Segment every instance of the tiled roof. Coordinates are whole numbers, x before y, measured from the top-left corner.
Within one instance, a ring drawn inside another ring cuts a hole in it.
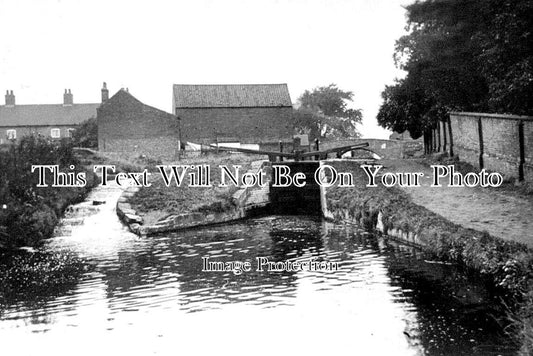
[[[96,110],[101,104],[74,104],[70,106],[65,106],[61,104],[40,104],[36,105],[16,105],[13,107],[0,106],[0,126],[37,126],[60,125],[77,125],[91,117],[96,117]]]
[[[204,108],[227,107],[269,107],[292,106],[288,89],[286,84],[266,84],[220,85],[180,85],[176,84],[173,86],[174,98],[174,103],[177,108]]]

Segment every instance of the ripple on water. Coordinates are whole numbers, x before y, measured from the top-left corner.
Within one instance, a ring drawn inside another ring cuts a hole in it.
[[[47,342],[65,342],[65,334],[73,344],[81,344],[92,335],[113,345],[117,342],[127,340],[124,345],[130,355],[144,355],[156,350],[161,354],[175,354],[175,344],[163,340],[178,340],[181,350],[203,347],[207,350],[218,341],[217,353],[237,352],[227,345],[248,345],[248,353],[261,353],[266,335],[277,329],[273,343],[296,354],[303,352],[379,354],[481,354],[489,352],[512,354],[510,342],[488,316],[502,314],[483,285],[454,266],[439,265],[423,262],[429,259],[421,252],[363,232],[354,227],[331,224],[313,218],[272,216],[238,223],[146,237],[138,237],[128,232],[116,219],[111,198],[121,191],[111,187],[92,195],[107,202],[94,208],[85,204],[72,208],[46,247],[47,252],[69,251],[83,258],[88,270],[78,276],[75,283],[61,286],[50,281],[32,294],[15,300],[5,293],[1,296],[0,331],[3,340],[26,347],[29,354],[60,354],[60,350],[47,347]],[[313,258],[338,264],[338,271],[261,272],[256,270],[256,257],[266,257],[272,261],[300,261]],[[250,261],[252,270],[238,275],[231,272],[202,272],[202,259],[205,255],[216,261]],[[87,351],[95,352],[98,346],[85,343]],[[212,324],[225,326],[215,332],[209,331]],[[309,335],[317,335],[320,344],[310,339]],[[36,338],[44,333],[47,339]]]

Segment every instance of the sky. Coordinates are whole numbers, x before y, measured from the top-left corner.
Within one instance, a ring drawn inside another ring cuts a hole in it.
[[[112,96],[119,88],[125,88],[141,102],[172,113],[172,84],[242,84],[287,83],[293,104],[305,90],[335,83],[340,89],[354,92],[354,100],[349,107],[363,109],[363,123],[359,129],[363,136],[369,138],[386,138],[391,133],[377,126],[376,116],[381,102],[381,93],[385,86],[404,74],[393,65],[394,41],[404,34],[406,22],[404,6],[412,1],[405,0],[129,0],[0,0],[0,91],[13,90],[18,104],[62,103],[64,89],[72,89],[75,104],[100,102],[100,90],[105,80]]]

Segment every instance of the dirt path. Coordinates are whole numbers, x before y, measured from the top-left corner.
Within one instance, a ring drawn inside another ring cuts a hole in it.
[[[414,202],[464,227],[487,232],[493,236],[524,243],[533,249],[533,196],[523,196],[508,192],[499,191],[495,188],[487,188],[449,187],[445,185],[441,187],[430,187],[432,175],[432,170],[428,167],[413,160],[402,160],[382,163],[388,172],[424,172],[420,187],[403,188],[412,198]]]

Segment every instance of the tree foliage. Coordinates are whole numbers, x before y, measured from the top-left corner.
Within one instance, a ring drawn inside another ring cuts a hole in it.
[[[98,149],[98,136],[97,119],[93,117],[83,122],[74,132],[72,137],[74,146],[89,148]]]
[[[408,34],[397,40],[394,58],[397,66],[407,72],[406,77],[391,86],[387,86],[382,94],[384,100],[378,116],[379,125],[398,131],[414,129],[415,136],[443,118],[447,110],[482,111],[528,115],[533,114],[533,37],[531,33],[533,26],[533,2],[526,0],[428,0],[416,2],[406,7],[408,19]]]
[[[67,204],[76,200],[80,194],[84,194],[88,188],[75,188],[71,187],[59,188],[51,187],[51,179],[47,180],[49,187],[37,187],[38,181],[38,172],[32,172],[32,165],[56,165],[63,167],[75,166],[79,163],[73,152],[71,143],[66,139],[59,141],[55,141],[39,135],[30,135],[23,137],[0,152],[0,205],[0,247],[5,246],[10,247],[28,245],[36,245],[42,239],[50,236],[53,230],[58,217]],[[46,174],[49,179],[51,174]]]
[[[309,134],[311,138],[335,138],[356,137],[360,136],[355,125],[362,121],[362,113],[360,109],[355,109],[349,108],[349,103],[353,101],[353,93],[350,91],[344,91],[340,89],[334,84],[316,88],[311,91],[307,90],[300,96],[298,100],[299,108],[295,110],[293,115],[295,127],[298,133],[305,133]]]

